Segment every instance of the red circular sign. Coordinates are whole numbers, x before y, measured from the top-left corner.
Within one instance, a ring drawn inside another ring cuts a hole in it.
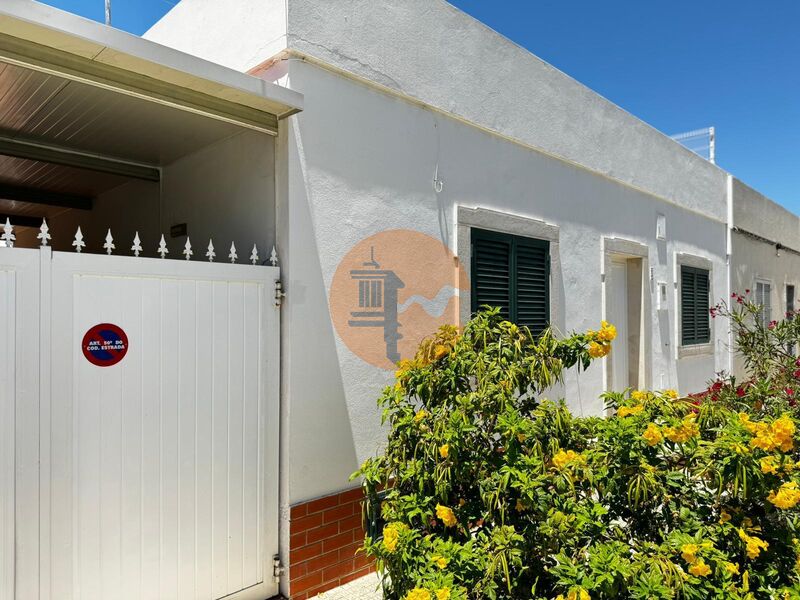
[[[128,349],[128,338],[123,329],[116,325],[108,323],[103,323],[91,327],[83,337],[82,350],[85,357],[90,363],[100,367],[112,366],[120,362],[126,354]]]

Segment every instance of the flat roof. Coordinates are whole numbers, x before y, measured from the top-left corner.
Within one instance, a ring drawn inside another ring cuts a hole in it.
[[[0,4],[0,61],[78,81],[274,134],[277,130],[277,121],[303,109],[303,97],[300,93],[67,12],[30,0],[3,0]]]

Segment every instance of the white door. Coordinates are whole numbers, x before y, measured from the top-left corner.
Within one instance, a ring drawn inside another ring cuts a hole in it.
[[[43,393],[43,425],[50,433],[42,436],[42,510],[48,523],[42,528],[41,598],[88,600],[112,599],[266,598],[278,593],[269,567],[277,548],[278,500],[278,311],[272,299],[278,268],[66,253],[55,252],[52,261],[50,352],[41,359],[51,375],[48,395]],[[114,334],[119,344],[108,351],[92,347],[91,340]]]
[[[629,386],[628,317],[627,278],[627,266],[625,261],[612,261],[610,281],[608,285],[607,304],[607,311],[608,319],[617,329],[617,337],[612,345],[612,350],[610,354],[612,391],[622,392]]]

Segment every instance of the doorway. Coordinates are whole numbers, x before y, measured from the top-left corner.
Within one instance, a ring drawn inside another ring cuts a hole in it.
[[[621,392],[630,387],[629,366],[629,326],[627,261],[618,259],[612,261],[607,299],[608,299],[607,313],[608,319],[617,329],[617,337],[610,352],[611,391]]]
[[[616,392],[623,392],[629,388],[637,389],[646,387],[645,316],[645,259],[638,257],[613,254],[607,263],[606,276],[606,319],[617,328],[617,337],[612,346],[607,365],[607,389]]]

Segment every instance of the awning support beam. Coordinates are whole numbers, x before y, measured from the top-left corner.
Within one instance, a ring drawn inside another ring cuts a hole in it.
[[[93,201],[91,197],[42,190],[13,185],[0,184],[0,200],[7,200],[58,207],[60,207],[83,210],[92,210]]]
[[[0,214],[0,226],[5,223],[8,218],[13,227],[23,227],[38,228],[42,225],[43,218],[29,216],[5,214]]]
[[[73,149],[44,142],[4,136],[0,135],[0,154],[19,158],[84,169],[132,178],[158,182],[161,178],[160,168],[156,166],[128,161]]]

